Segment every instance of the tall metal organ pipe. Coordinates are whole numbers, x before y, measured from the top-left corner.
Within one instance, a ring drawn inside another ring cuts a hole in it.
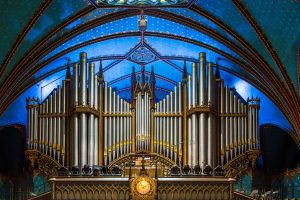
[[[208,145],[208,149],[207,154],[208,158],[207,163],[208,165],[213,166],[215,155],[216,157],[214,150],[214,146],[216,142],[215,137],[215,135],[213,127],[215,126],[214,121],[214,117],[212,113],[208,113],[208,130],[207,128],[208,136],[208,142],[207,140]],[[212,107],[213,99],[213,66],[211,62],[209,62],[208,67],[208,106],[211,107]]]
[[[222,116],[220,118],[220,122],[221,140],[221,165],[222,167],[225,163],[225,159],[226,141],[226,129],[225,118],[226,117]],[[224,86],[224,82],[222,79],[220,82],[220,112],[221,114],[225,114],[225,95]]]
[[[235,116],[231,118],[233,118],[233,157],[237,156],[238,139],[237,126],[237,117]],[[237,114],[237,96],[235,94],[231,94],[233,95],[233,113],[234,115]]]
[[[53,119],[52,120],[52,126],[53,124],[52,131],[53,131],[52,134],[52,144],[53,152],[53,156],[55,159],[57,155],[56,148],[56,144],[57,128],[57,118],[55,116],[57,113],[57,89],[55,89],[54,92],[53,96],[52,111],[54,115]]]
[[[83,167],[86,163],[87,165],[87,117],[86,113],[82,112],[80,114],[80,139],[80,160],[79,158],[80,166]],[[80,106],[86,106],[87,104],[86,85],[86,53],[82,52],[80,55],[80,101]]]
[[[67,96],[66,82],[64,79],[63,83],[62,94],[62,101],[61,99],[62,105],[62,115],[63,113],[61,124],[62,122],[61,129],[61,137],[60,142],[61,148],[60,146],[62,159],[62,164],[65,165],[65,157],[66,139],[66,126],[67,128],[66,119],[67,115],[66,110],[67,112],[66,108],[68,104],[66,100],[67,99],[66,94]],[[68,153],[70,153],[69,151]]]
[[[197,135],[198,129],[197,116],[196,114],[192,114],[192,139],[191,137],[192,143],[192,149],[191,153],[192,155],[192,159],[191,166],[194,166],[199,163],[198,158],[198,140],[199,142],[198,133]],[[192,66],[192,107],[196,107],[198,103],[197,100],[198,89],[197,88],[197,67],[198,69],[197,63],[193,63]]]
[[[104,139],[104,165],[107,165],[108,163],[108,149],[109,143],[107,138],[109,137],[109,121],[108,117],[104,117],[104,134],[106,137]],[[107,114],[109,110],[108,110],[109,90],[108,92],[107,82],[104,82],[104,113]]]
[[[192,140],[192,120],[189,116],[188,121],[188,165],[191,166],[192,166],[192,148],[193,142],[196,142]],[[188,91],[188,109],[191,109],[192,107],[192,79],[190,75],[188,77],[188,85],[187,83]]]
[[[93,161],[93,165],[98,165],[99,163],[99,156],[98,152],[99,146],[98,146],[99,141],[98,128],[98,117],[96,116],[94,116],[94,126],[93,130],[94,134],[94,139],[93,143],[94,147],[93,155],[94,153]],[[92,79],[94,79],[94,85],[92,89],[93,91],[94,89],[94,99],[93,108],[98,111],[99,108],[98,107],[99,102],[98,97],[100,95],[97,93],[101,91],[98,91],[98,87],[104,87],[101,85],[98,86],[98,82],[97,75],[94,75],[94,73],[92,73]],[[103,100],[103,97],[102,98]]]
[[[94,163],[94,151],[95,153],[94,142],[95,140],[94,135],[96,134],[94,126],[95,121],[94,118],[94,114],[90,113],[88,117],[88,146],[87,144],[88,151],[88,160],[87,162],[91,167]],[[88,78],[88,103],[89,107],[93,108],[94,106],[94,89],[95,85],[94,80],[94,63],[89,63]]]
[[[49,135],[49,155],[52,156],[53,154],[53,147],[52,149],[53,145],[52,147],[53,143],[53,120],[52,118],[54,117],[51,117],[51,114],[53,114],[53,96],[51,93],[49,101],[49,111],[50,115],[48,129],[49,127],[48,131]]]
[[[56,141],[57,159],[59,163],[60,162],[60,158],[61,154],[60,155],[61,149],[61,124],[62,126],[60,114],[62,113],[61,106],[62,91],[62,87],[60,86],[58,86],[57,95],[57,115],[56,119],[57,123],[56,129],[57,134]]]
[[[46,118],[45,121],[45,143],[44,141],[45,145],[45,154],[49,154],[49,127],[48,129],[49,125],[49,118]],[[45,108],[45,112],[48,113],[49,113],[49,98],[46,99]]]
[[[201,112],[203,113],[200,113],[199,124],[199,130],[200,134],[199,139],[199,153],[200,151],[199,158],[199,163],[202,168],[207,164],[208,155],[207,154],[208,147],[207,143],[208,139],[207,126],[207,117],[206,113]],[[200,78],[199,83],[200,87],[199,104],[201,106],[206,106],[207,104],[206,91],[206,54],[204,53],[200,53]]]
[[[73,143],[72,148],[73,146],[72,153],[73,151],[72,162],[73,166],[79,166],[79,147],[80,149],[79,142],[79,118],[77,113],[74,113],[73,117],[72,115],[72,120],[73,138],[72,136]],[[79,105],[79,94],[78,90],[79,86],[79,78],[78,69],[79,71],[78,65],[76,62],[73,66],[73,76],[74,100],[74,105],[77,106]]]
[[[226,162],[230,160],[230,119],[229,121],[230,117],[228,116],[230,113],[230,94],[228,86],[226,86],[225,89],[225,112],[227,116],[225,118],[225,124],[226,146],[225,150]]]
[[[181,113],[182,113],[182,117],[179,117],[178,130],[178,143],[177,141],[178,147],[178,153],[179,157],[178,164],[182,165],[180,164],[184,161],[182,160],[183,146],[183,142],[184,144],[183,138],[182,123],[183,119],[183,115],[182,100],[182,84],[180,81],[178,84],[178,112]]]

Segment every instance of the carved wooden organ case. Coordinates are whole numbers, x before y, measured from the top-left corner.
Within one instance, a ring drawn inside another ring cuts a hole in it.
[[[199,53],[199,63],[192,63],[192,72],[188,75],[185,61],[182,72],[182,79],[164,99],[155,102],[155,89],[156,79],[153,67],[149,77],[145,76],[144,66],[142,68],[141,75],[137,77],[133,67],[131,78],[131,100],[126,100],[121,98],[116,91],[105,82],[101,62],[99,72],[95,75],[95,65],[91,62],[87,63],[87,53],[80,53],[80,62],[73,65],[71,70],[69,65],[67,70],[66,79],[62,81],[62,85],[53,90],[50,95],[41,102],[34,98],[27,98],[28,120],[28,148],[36,150],[56,160],[65,166],[106,165],[125,154],[142,151],[160,154],[169,158],[179,165],[188,165],[192,167],[198,164],[202,167],[208,164],[212,167],[225,164],[237,156],[257,147],[259,99],[253,98],[246,101],[237,93],[235,89],[224,85],[224,81],[220,77],[218,66],[212,63],[206,63],[206,53]]]

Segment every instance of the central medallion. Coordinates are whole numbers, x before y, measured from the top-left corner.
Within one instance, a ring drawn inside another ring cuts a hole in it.
[[[130,55],[130,60],[136,63],[142,64],[146,64],[152,62],[156,59],[156,56],[147,48],[143,46],[142,46],[138,48]]]

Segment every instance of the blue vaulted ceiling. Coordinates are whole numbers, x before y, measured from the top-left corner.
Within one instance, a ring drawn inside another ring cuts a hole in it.
[[[274,103],[274,107],[278,107],[285,124],[290,124],[293,130],[299,133],[300,127],[300,108],[298,88],[297,63],[300,39],[300,3],[293,1],[285,1],[275,2],[271,0],[262,1],[208,0],[188,1],[194,3],[186,7],[153,7],[145,9],[141,7],[109,7],[97,8],[88,0],[21,1],[17,0],[12,2],[4,1],[0,3],[0,31],[3,35],[0,39],[1,46],[0,57],[0,115],[15,102],[34,88],[41,88],[50,77],[54,84],[63,76],[67,61],[66,57],[71,58],[71,63],[79,61],[79,52],[86,51],[89,59],[96,62],[96,70],[99,70],[99,60],[103,61],[105,79],[124,97],[129,97],[130,74],[133,66],[139,71],[140,67],[134,58],[134,54],[141,45],[141,34],[138,29],[138,17],[143,9],[148,21],[148,25],[145,35],[145,51],[152,51],[152,60],[145,62],[145,69],[148,73],[153,65],[157,78],[157,97],[161,98],[167,94],[181,78],[184,59],[190,67],[192,61],[198,61],[198,52],[207,52],[207,61],[216,62],[217,57],[224,74],[228,73],[254,86]],[[276,54],[272,53],[254,25],[258,25]],[[44,91],[42,99],[52,85],[43,87]],[[249,21],[243,10],[247,11],[253,21]],[[278,66],[278,59],[282,63],[283,69]],[[232,81],[232,86],[239,81]]]

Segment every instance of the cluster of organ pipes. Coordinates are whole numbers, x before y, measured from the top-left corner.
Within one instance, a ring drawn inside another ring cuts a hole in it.
[[[182,136],[182,95],[181,90],[182,92],[182,85],[180,81],[177,86],[175,86],[174,90],[162,100],[161,100],[155,104],[156,111],[155,112],[155,116],[154,151],[159,154],[161,154],[175,161],[175,163],[181,163],[182,159],[182,143],[183,145]]]
[[[131,106],[129,102],[120,98],[112,88],[107,86],[108,84],[106,81],[104,84],[104,157],[104,164],[106,165],[113,160],[123,155],[131,152]]]
[[[64,80],[62,86],[58,86],[42,103],[39,103],[39,99],[31,98],[26,99],[27,104],[28,116],[28,149],[36,149],[43,153],[47,154],[63,164],[65,164],[65,151],[66,119],[66,81]]]
[[[109,87],[103,76],[102,63],[100,62],[99,73],[95,74],[95,66],[93,62],[87,63],[87,53],[81,52],[79,63],[73,64],[72,74],[69,65],[67,69],[66,79],[62,81],[62,85],[55,88],[41,104],[37,98],[26,98],[28,113],[28,148],[37,150],[50,156],[65,166],[106,165],[125,154],[145,151],[143,152],[157,153],[169,158],[179,165],[202,166],[209,165],[213,167],[223,165],[235,157],[257,147],[259,98],[252,98],[245,101],[234,89],[224,85],[224,81],[220,77],[218,64],[206,63],[206,53],[200,53],[199,63],[192,63],[192,73],[188,75],[186,63],[184,62],[182,79],[164,99],[155,102],[155,86],[156,82],[153,66],[149,77],[145,77],[145,67],[141,67],[141,76],[137,76],[133,67],[131,78],[131,100],[126,100],[121,98],[113,88]]]

